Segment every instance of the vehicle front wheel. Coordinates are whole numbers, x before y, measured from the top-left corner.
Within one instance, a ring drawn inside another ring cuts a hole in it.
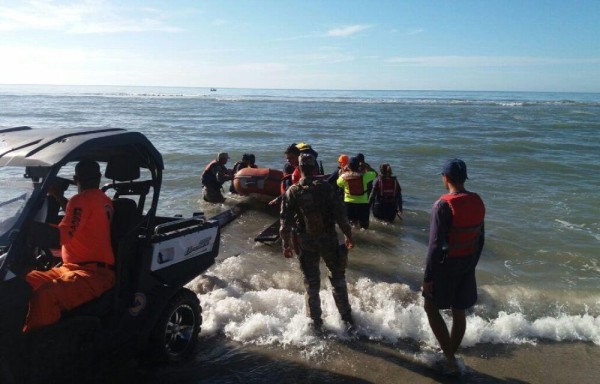
[[[198,336],[202,322],[200,302],[195,293],[185,288],[183,288],[173,297],[162,313],[150,336],[150,341],[149,350],[151,359],[158,362],[173,362],[180,361],[188,356],[193,352],[198,340]]]

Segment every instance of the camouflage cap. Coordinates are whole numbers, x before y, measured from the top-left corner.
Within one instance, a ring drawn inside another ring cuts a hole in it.
[[[310,166],[315,167],[317,166],[315,157],[312,154],[308,153],[303,153],[299,156],[298,160],[300,166]]]

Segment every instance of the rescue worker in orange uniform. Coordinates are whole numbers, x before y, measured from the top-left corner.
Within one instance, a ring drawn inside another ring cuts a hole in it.
[[[110,227],[113,211],[112,201],[99,188],[101,178],[100,167],[95,161],[83,160],[76,165],[74,178],[79,192],[68,201],[64,196],[62,190],[55,186],[51,187],[48,194],[57,200],[65,212],[65,216],[58,225],[60,239],[62,264],[47,271],[32,271],[26,276],[26,280],[33,290],[29,305],[29,310],[24,330],[28,331],[52,324],[60,319],[62,312],[71,310],[97,297],[114,286],[115,282],[114,264],[115,260],[111,244]]]
[[[447,360],[444,373],[456,375],[460,373],[455,354],[463,338],[466,328],[465,310],[473,306],[477,300],[477,289],[475,275],[475,269],[480,257],[484,244],[484,226],[485,206],[478,194],[467,191],[464,187],[464,183],[467,178],[466,164],[461,159],[452,159],[445,163],[442,172],[442,181],[448,192],[434,203],[431,214],[429,244],[423,286],[424,307],[432,330]],[[452,309],[452,327],[450,332],[439,310]]]

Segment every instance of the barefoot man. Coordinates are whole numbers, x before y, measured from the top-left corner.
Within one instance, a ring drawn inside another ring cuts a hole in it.
[[[475,271],[484,243],[484,225],[485,207],[480,197],[476,194],[465,190],[464,183],[467,178],[466,164],[461,159],[452,159],[445,163],[442,170],[442,181],[448,192],[434,203],[431,214],[429,244],[423,286],[424,306],[432,330],[447,360],[444,372],[450,374],[458,374],[459,370],[455,355],[464,335],[466,328],[465,310],[473,306],[477,299]],[[452,309],[452,327],[450,332],[440,312],[441,309]]]

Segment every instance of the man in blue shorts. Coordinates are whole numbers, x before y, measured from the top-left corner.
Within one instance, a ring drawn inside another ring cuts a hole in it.
[[[445,163],[442,170],[442,181],[448,192],[434,203],[431,214],[429,244],[423,285],[424,307],[432,330],[447,360],[444,372],[450,374],[459,374],[459,369],[455,355],[465,333],[466,327],[465,310],[473,306],[477,300],[477,289],[475,275],[475,269],[484,246],[484,225],[485,205],[477,194],[465,190],[464,183],[467,178],[466,164],[461,159],[452,159]],[[439,310],[452,309],[452,328],[450,332]]]

